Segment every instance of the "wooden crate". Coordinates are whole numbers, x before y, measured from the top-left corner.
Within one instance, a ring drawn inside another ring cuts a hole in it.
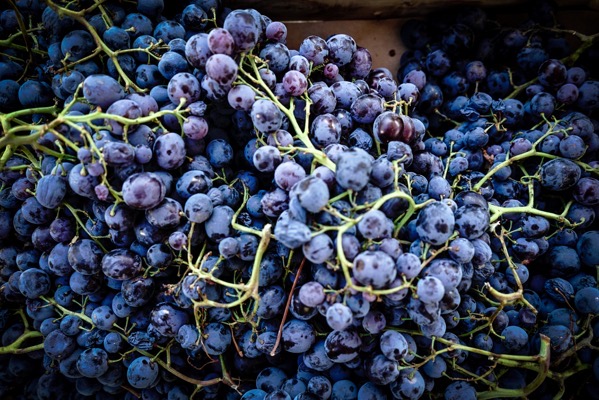
[[[450,6],[479,6],[490,11],[503,23],[509,26],[516,26],[518,22],[525,20],[529,2],[525,0],[460,0],[456,1],[432,0],[232,0],[225,3],[232,8],[254,8],[274,19],[284,21],[288,28],[288,48],[297,49],[304,38],[310,35],[317,35],[325,38],[333,34],[346,33],[355,38],[359,46],[369,49],[373,59],[373,67],[387,67],[395,74],[399,66],[402,53],[406,50],[399,37],[401,25],[409,18],[420,17],[435,10]],[[558,20],[564,27],[589,34],[599,32],[599,0],[557,0],[559,11]]]
[[[230,0],[225,3],[232,8],[254,8],[268,15],[272,18],[285,21],[328,20],[383,19],[422,15],[438,9],[450,6],[473,6],[489,8],[496,7],[508,7],[514,12],[518,12],[530,2],[525,0],[392,0]],[[559,7],[580,7],[599,9],[599,0],[556,0]]]

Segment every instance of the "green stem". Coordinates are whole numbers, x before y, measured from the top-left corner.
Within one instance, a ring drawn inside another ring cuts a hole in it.
[[[258,293],[259,285],[260,266],[263,256],[267,249],[271,238],[270,229],[271,231],[271,225],[267,223],[261,232],[261,239],[258,246],[252,269],[252,273],[248,282],[249,283],[239,286],[244,293],[236,300],[230,303],[221,303],[209,300],[203,300],[199,302],[192,301],[194,304],[194,308],[206,307],[231,308],[241,305],[250,298],[254,298],[258,302],[260,298]]]
[[[137,92],[146,92],[146,90],[142,89],[133,82],[126,74],[121,67],[116,53],[105,44],[100,36],[94,28],[87,20],[85,16],[90,11],[100,6],[100,3],[97,2],[85,10],[77,11],[73,11],[59,6],[52,0],[46,0],[47,4],[58,13],[61,14],[66,15],[74,19],[85,27],[89,31],[98,47],[111,58],[119,75],[125,82],[125,91],[130,87]]]
[[[279,101],[277,97],[261,78],[258,67],[253,56],[248,56],[247,59],[254,73],[253,76],[245,71],[241,70],[253,82],[261,87],[262,91],[267,94],[271,101],[275,103],[282,113],[286,115],[297,137],[304,145],[306,149],[297,149],[300,151],[308,152],[313,155],[316,161],[334,171],[336,170],[336,165],[321,151],[315,148],[308,136],[308,132],[303,130],[299,125],[293,113],[293,101],[291,102],[290,107],[286,107]]]
[[[527,396],[536,390],[545,380],[549,372],[550,358],[550,340],[546,335],[541,335],[541,341],[539,354],[536,356],[532,356],[537,359],[538,364],[537,368],[538,372],[538,376],[522,389],[513,389],[495,388],[490,391],[477,393],[477,399],[482,400],[497,398],[521,398]],[[501,355],[497,362],[502,365],[501,358],[506,356]]]
[[[24,354],[39,350],[43,350],[43,343],[36,345],[28,347],[22,348],[20,347],[26,340],[42,337],[41,333],[37,331],[30,331],[22,334],[19,338],[9,345],[0,348],[0,355],[5,354]]]

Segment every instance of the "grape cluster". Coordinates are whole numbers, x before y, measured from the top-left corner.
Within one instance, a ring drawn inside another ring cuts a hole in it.
[[[599,381],[598,207],[599,203],[599,81],[595,81],[598,37],[560,29],[550,3],[537,3],[526,22],[517,28],[501,26],[481,9],[458,9],[404,24],[400,34],[407,48],[398,73],[373,66],[370,52],[348,35],[308,36],[297,49],[287,48],[287,27],[253,9],[228,9],[217,0],[195,0],[166,6],[163,0],[107,1],[19,0],[0,6],[0,379],[1,399],[254,399],[258,400],[476,398],[596,398]]]

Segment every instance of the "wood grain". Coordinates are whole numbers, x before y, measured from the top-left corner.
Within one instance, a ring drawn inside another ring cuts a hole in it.
[[[522,6],[526,4],[527,0],[393,0],[229,0],[224,3],[231,8],[254,8],[268,15],[274,19],[290,21],[291,20],[341,20],[364,19],[383,19],[421,15],[449,6],[505,7],[512,6]],[[555,2],[561,7],[599,7],[599,0],[559,0]],[[518,7],[513,10],[518,11]]]

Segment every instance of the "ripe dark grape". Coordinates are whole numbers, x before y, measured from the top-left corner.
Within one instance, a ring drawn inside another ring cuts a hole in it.
[[[550,380],[537,387],[531,397],[570,397],[586,393],[599,379],[591,372],[570,370],[574,342],[578,364],[593,369],[597,351],[588,345],[597,312],[597,153],[599,145],[594,116],[599,100],[591,35],[565,40],[570,33],[556,28],[556,9],[543,1],[531,8],[528,21],[509,28],[479,8],[458,8],[407,21],[397,33],[406,44],[398,72],[373,64],[373,54],[359,40],[340,31],[328,37],[311,36],[296,42],[290,26],[251,9],[228,9],[216,0],[166,4],[161,0],[97,4],[16,2],[16,7],[0,7],[0,110],[4,134],[0,140],[0,329],[2,346],[0,398],[72,397],[174,399],[193,397],[201,385],[204,398],[309,399],[459,398],[498,397],[507,388],[521,393],[545,363],[545,336],[549,338],[549,374],[572,372],[561,390]],[[508,354],[532,368],[530,377],[514,366]],[[29,29],[26,36],[17,34],[24,20]]]

